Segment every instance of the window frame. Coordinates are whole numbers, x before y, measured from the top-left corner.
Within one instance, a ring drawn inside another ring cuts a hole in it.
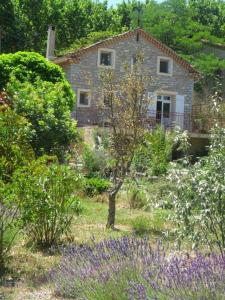
[[[98,57],[97,66],[103,68],[109,68],[114,69],[115,67],[115,57],[116,53],[114,49],[104,48],[98,48]],[[107,54],[107,52],[111,53],[112,57],[112,65],[109,65],[109,66],[101,64],[101,54],[102,52],[106,52]]]
[[[173,59],[168,57],[160,56],[158,56],[157,59],[157,74],[159,75],[168,76],[172,76],[173,74]],[[168,66],[169,71],[168,73],[160,72],[160,64],[161,60],[168,61],[169,65]]]
[[[78,89],[77,92],[78,99],[76,100],[78,100],[77,103],[77,107],[82,108],[89,108],[91,105],[91,93],[89,89]],[[80,95],[82,92],[87,93],[88,93],[88,105],[81,104],[80,101]]]

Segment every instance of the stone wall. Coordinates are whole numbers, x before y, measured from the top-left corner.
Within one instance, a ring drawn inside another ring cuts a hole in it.
[[[191,113],[192,105],[193,84],[194,84],[193,80],[189,75],[188,71],[174,61],[173,64],[173,72],[172,76],[162,75],[157,75],[157,56],[166,56],[164,53],[140,36],[138,43],[135,36],[130,37],[116,42],[109,46],[107,48],[115,50],[115,72],[119,77],[124,71],[124,63],[131,65],[131,59],[140,49],[144,54],[144,65],[146,66],[146,70],[154,79],[152,83],[148,86],[148,92],[154,92],[157,90],[162,90],[176,93],[185,96],[185,109],[184,113]],[[101,116],[101,113],[98,106],[102,98],[101,93],[101,84],[100,75],[103,67],[97,67],[98,54],[98,50],[96,49],[81,56],[80,63],[75,63],[68,65],[64,68],[67,78],[75,92],[77,93],[78,89],[90,89],[92,95],[91,98],[91,103],[90,107],[84,108],[75,107],[73,115],[78,121],[78,124],[82,125],[91,124],[95,124]]]

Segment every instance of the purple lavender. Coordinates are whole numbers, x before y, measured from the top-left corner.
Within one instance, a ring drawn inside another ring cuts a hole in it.
[[[214,253],[207,257],[200,253],[196,253],[191,257],[177,254],[172,257],[163,248],[160,243],[157,248],[152,248],[148,239],[139,239],[135,237],[124,237],[119,239],[109,239],[92,245],[78,246],[70,246],[63,250],[63,257],[60,265],[56,268],[52,274],[56,289],[57,295],[78,299],[97,299],[121,300],[174,299],[188,299],[225,299],[225,257]]]

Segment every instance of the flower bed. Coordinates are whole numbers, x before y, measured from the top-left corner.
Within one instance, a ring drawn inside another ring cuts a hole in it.
[[[161,245],[153,249],[150,244],[148,239],[140,239],[133,237],[124,237],[117,240],[112,239],[103,241],[91,246],[70,246],[63,250],[63,258],[60,264],[52,273],[52,277],[56,287],[56,291],[58,295],[75,299],[103,299],[129,300],[162,299],[225,299],[225,257],[215,254],[206,257],[200,253],[196,253],[192,258],[188,255],[182,256],[169,255],[163,249]]]

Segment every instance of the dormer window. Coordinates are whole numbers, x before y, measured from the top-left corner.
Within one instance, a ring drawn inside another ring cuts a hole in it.
[[[171,58],[163,57],[158,57],[157,62],[157,73],[160,75],[167,75],[171,76],[172,75],[173,67],[173,60]]]
[[[115,50],[111,49],[105,49],[102,48],[98,49],[98,67],[102,67],[115,68]]]

